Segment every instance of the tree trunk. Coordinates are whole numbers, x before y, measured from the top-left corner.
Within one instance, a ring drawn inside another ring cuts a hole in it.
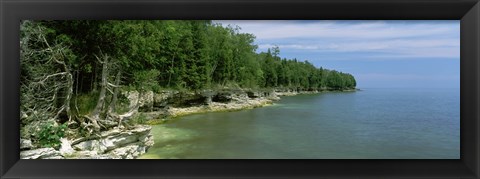
[[[171,67],[170,68],[168,81],[167,86],[170,87],[170,84],[173,71],[174,61],[175,57],[175,53],[174,53],[171,60]]]
[[[109,108],[109,112],[114,112],[115,110],[119,91],[119,87],[121,78],[121,71],[120,69],[117,73],[115,81],[114,92]]]
[[[108,58],[107,56],[103,56],[102,67],[102,76],[100,87],[100,92],[96,107],[95,108],[88,119],[92,122],[95,129],[99,131],[100,127],[97,121],[97,119],[100,119],[100,112],[103,111],[103,110],[105,106],[105,102],[106,90],[108,71]]]
[[[170,87],[170,85],[172,74],[173,69],[174,65],[174,61],[178,48],[180,43],[178,43],[175,48],[175,50],[172,56],[171,63],[171,65],[170,70],[171,70],[169,74],[169,77],[167,86]]]
[[[94,73],[92,77],[91,89],[90,91],[98,90],[97,89],[97,82],[96,84],[97,76],[97,65],[95,62]]]
[[[129,110],[130,111],[124,114],[118,115],[115,116],[118,117],[118,127],[120,127],[121,126],[124,119],[127,119],[134,115],[138,110],[138,109],[140,106],[140,97],[143,96],[143,92],[140,91],[139,93],[138,100],[137,99],[135,107]]]
[[[62,106],[58,111],[55,117],[56,118],[58,118],[60,114],[61,114],[64,112],[66,113],[69,123],[71,120],[70,101],[70,100],[73,94],[73,76],[69,68],[65,62],[63,61],[55,60],[56,62],[57,63],[62,65],[64,69],[66,78],[67,79],[65,99]]]
[[[92,114],[93,114],[93,116],[99,115],[100,111],[102,111],[105,105],[106,87],[107,83],[108,69],[108,61],[106,57],[105,57],[103,62],[101,63],[103,64],[102,71],[102,75],[100,87],[100,92],[96,107],[95,108]]]

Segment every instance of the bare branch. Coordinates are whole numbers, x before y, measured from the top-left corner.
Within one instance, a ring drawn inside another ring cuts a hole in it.
[[[122,86],[112,84],[112,83],[107,82],[108,85],[112,87],[117,88],[121,87]]]

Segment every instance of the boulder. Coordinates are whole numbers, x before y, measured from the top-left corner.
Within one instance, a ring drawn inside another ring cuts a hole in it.
[[[30,149],[34,147],[31,140],[24,139],[20,139],[20,150],[26,150]]]

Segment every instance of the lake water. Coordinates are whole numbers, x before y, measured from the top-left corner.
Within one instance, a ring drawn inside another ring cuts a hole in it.
[[[155,140],[155,144],[142,158],[216,159],[459,159],[460,137],[460,94],[459,89],[363,89],[356,92],[332,92],[284,97],[271,106],[234,112],[221,112],[201,114],[182,117],[161,125],[154,126],[152,130]]]

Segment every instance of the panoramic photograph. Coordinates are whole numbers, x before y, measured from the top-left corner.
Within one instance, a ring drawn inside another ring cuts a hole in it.
[[[460,159],[460,20],[188,20],[21,20],[20,28],[20,159]]]

